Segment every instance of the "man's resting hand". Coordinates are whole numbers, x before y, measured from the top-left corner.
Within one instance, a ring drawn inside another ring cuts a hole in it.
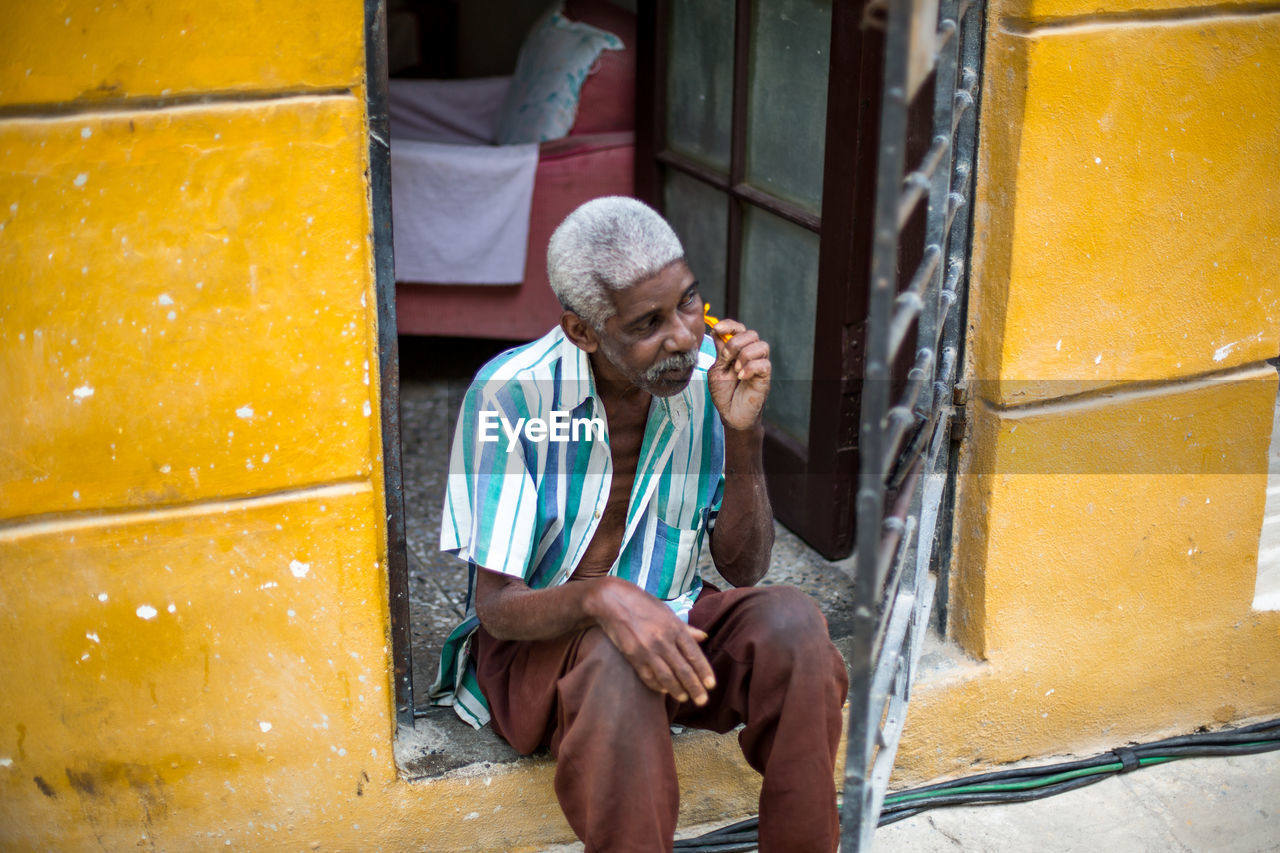
[[[705,633],[682,622],[664,603],[632,583],[612,575],[533,591],[520,579],[477,567],[476,611],[482,625],[495,639],[531,641],[550,639],[597,624],[633,667],[644,684],[653,690],[701,705],[707,701],[707,691],[715,686],[714,675],[698,643],[707,638]]]
[[[698,643],[706,639],[706,633],[681,621],[666,605],[634,584],[616,577],[607,576],[587,582],[592,587],[585,601],[588,612],[614,645],[634,667],[642,682],[654,691],[671,695],[681,702],[691,699],[699,707],[707,702],[707,691],[715,686],[714,674]]]

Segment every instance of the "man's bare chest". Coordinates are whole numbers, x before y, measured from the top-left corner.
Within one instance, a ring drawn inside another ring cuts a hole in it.
[[[637,424],[620,423],[616,429],[610,422],[610,451],[612,470],[609,492],[594,533],[575,569],[572,579],[584,579],[607,574],[618,557],[624,534],[641,451],[644,432],[644,421]]]

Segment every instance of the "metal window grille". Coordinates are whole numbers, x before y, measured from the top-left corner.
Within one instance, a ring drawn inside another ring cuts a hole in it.
[[[866,357],[859,438],[860,467],[856,499],[855,616],[842,825],[842,851],[869,850],[892,768],[934,592],[935,536],[949,529],[947,491],[953,397],[960,360],[962,292],[966,277],[981,41],[981,0],[941,0],[935,5],[919,0],[878,0],[867,7],[866,25],[885,27],[885,56],[871,268]],[[922,157],[907,170],[909,115],[918,115],[926,90],[912,96],[910,81],[928,73],[912,66],[912,33],[928,26],[926,57],[933,72],[931,142]],[[924,251],[900,288],[898,270],[904,227],[925,201]],[[908,363],[911,368],[895,380],[894,365]],[[937,560],[945,560],[947,548],[939,548]]]

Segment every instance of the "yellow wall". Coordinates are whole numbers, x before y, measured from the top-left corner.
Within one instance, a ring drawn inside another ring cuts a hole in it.
[[[340,824],[361,787],[394,782],[375,337],[364,99],[363,7],[359,1],[195,4],[76,3],[12,4],[0,40],[0,430],[0,684],[0,847],[203,846],[210,836],[247,845]]]
[[[311,4],[280,0],[221,0],[217,3],[158,3],[141,0],[55,0],[45,3],[5,3],[5,27],[0,33],[0,104],[37,108],[55,105],[82,107],[123,98],[173,99],[206,94],[271,94],[325,90],[338,92],[362,85],[364,73],[362,5],[358,0],[328,0]]]
[[[1030,756],[1105,748],[1134,739],[1280,711],[1280,613],[1251,611],[1277,373],[1265,360],[1280,355],[1280,83],[1280,7],[1206,10],[1168,2],[1091,4],[1059,0],[992,0],[986,42],[968,337],[971,401],[962,461],[950,595],[953,637],[977,660],[921,684],[914,693],[897,772],[902,782]]]
[[[369,849],[531,849],[572,838],[554,799],[549,761],[414,783],[397,775],[390,649],[364,77],[363,4],[357,0],[150,4],[67,1],[13,5],[0,37],[0,514],[0,849]],[[757,783],[730,739],[699,735],[682,739],[677,763],[700,783],[683,798],[685,820],[753,809]]]
[[[0,429],[0,840],[4,848],[242,847],[500,849],[566,838],[545,762],[415,784],[396,776],[367,168],[361,2],[16,4],[0,39]],[[1280,616],[1249,611],[1275,372],[1260,363],[1280,348],[1276,279],[1280,106],[1275,79],[1280,13],[1109,20],[1059,3],[992,5],[982,122],[970,342],[973,403],[962,481],[952,595],[957,638],[983,662],[916,689],[900,761],[904,778],[1275,711],[1280,700]],[[701,782],[683,798],[686,820],[751,808],[752,784],[730,738],[685,737],[678,759]]]

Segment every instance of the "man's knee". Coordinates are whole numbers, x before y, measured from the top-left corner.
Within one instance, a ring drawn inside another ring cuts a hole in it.
[[[757,588],[758,596],[753,608],[758,624],[758,628],[775,647],[795,648],[799,650],[830,643],[826,620],[816,603],[810,596],[795,586],[781,585]]]

